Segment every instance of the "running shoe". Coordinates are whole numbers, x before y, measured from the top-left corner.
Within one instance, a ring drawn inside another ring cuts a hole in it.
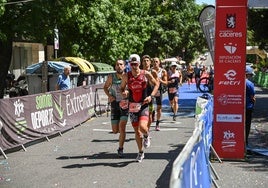
[[[118,156],[119,158],[123,158],[124,157],[123,152],[123,148],[118,148],[117,153],[118,151]]]
[[[155,129],[156,131],[160,131],[159,120],[157,120],[156,123]]]
[[[149,148],[150,146],[150,138],[148,134],[146,138],[145,136],[143,140],[143,145],[145,148]]]
[[[174,113],[173,117],[173,121],[176,121],[176,115]]]
[[[142,162],[142,161],[144,158],[144,152],[139,152],[136,159],[137,162]]]
[[[156,131],[160,131],[160,126],[158,125],[156,125],[155,128]]]

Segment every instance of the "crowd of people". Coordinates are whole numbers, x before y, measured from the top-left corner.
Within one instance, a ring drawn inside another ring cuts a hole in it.
[[[136,161],[141,162],[144,157],[144,149],[150,147],[151,138],[150,135],[150,129],[156,113],[155,130],[160,132],[160,124],[162,112],[162,100],[163,94],[167,89],[168,97],[173,113],[173,121],[176,121],[176,116],[178,109],[178,100],[179,86],[182,85],[182,73],[178,68],[178,64],[175,62],[171,63],[168,70],[162,67],[160,59],[157,57],[151,58],[148,54],[141,57],[136,54],[132,54],[128,61],[128,65],[127,67],[126,62],[121,59],[117,59],[115,66],[116,75],[109,75],[104,85],[104,90],[111,105],[111,124],[113,133],[119,133],[119,145],[117,151],[119,158],[124,156],[123,148],[124,150],[124,143],[126,134],[125,131],[128,118],[135,132],[135,137],[138,153]],[[154,106],[156,103],[156,110]]]
[[[126,136],[126,126],[128,119],[130,121],[135,132],[135,137],[138,149],[137,161],[140,162],[144,159],[144,148],[148,148],[150,145],[150,131],[151,125],[155,120],[155,130],[160,132],[160,126],[162,111],[162,103],[163,93],[167,91],[168,98],[173,115],[173,121],[176,121],[176,117],[179,107],[178,103],[179,97],[179,88],[182,84],[183,80],[183,73],[181,67],[175,62],[170,63],[168,67],[162,67],[160,59],[157,57],[151,58],[148,54],[141,57],[136,54],[132,54],[127,62],[119,58],[115,64],[115,69],[116,73],[108,76],[104,86],[104,91],[108,98],[108,101],[111,105],[111,120],[112,132],[115,134],[119,133],[119,145],[117,151],[118,155],[120,158],[124,156],[124,144]],[[63,90],[70,89],[70,79],[71,67],[66,66],[63,73],[58,78],[55,90]],[[187,80],[189,87],[194,77],[197,82],[205,71],[205,67],[200,68],[198,63],[193,68],[191,64],[187,68]]]
[[[150,147],[150,128],[156,113],[155,130],[160,132],[160,123],[162,112],[162,100],[163,94],[166,90],[173,115],[173,121],[176,121],[176,117],[179,107],[178,103],[179,97],[179,88],[183,82],[183,73],[182,67],[175,62],[170,62],[168,69],[161,66],[161,60],[157,57],[152,58],[148,55],[144,55],[140,60],[140,56],[136,54],[132,54],[127,62],[128,62],[128,67],[125,60],[118,59],[115,64],[115,74],[110,74],[107,79],[104,85],[104,92],[108,97],[108,101],[111,105],[111,120],[112,132],[115,134],[119,133],[119,145],[117,151],[118,155],[120,158],[124,157],[124,144],[126,136],[126,126],[128,119],[129,119],[135,132],[135,138],[138,150],[136,161],[141,163],[144,158],[144,149]],[[251,125],[252,113],[255,102],[255,94],[254,85],[250,80],[254,74],[253,68],[246,66],[246,118],[245,125],[246,145],[248,145],[248,138]],[[213,67],[202,66],[197,62],[194,67],[190,64],[185,68],[186,72],[188,87],[190,88],[192,82],[198,83],[202,76],[209,74],[213,71]],[[66,65],[63,73],[58,78],[56,86],[56,90],[63,90],[70,89],[70,79],[71,67]]]

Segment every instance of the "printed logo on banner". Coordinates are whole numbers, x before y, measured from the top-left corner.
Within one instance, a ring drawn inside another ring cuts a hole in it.
[[[227,14],[226,17],[226,28],[230,28],[234,29],[236,26],[236,14]]]
[[[236,29],[236,24],[237,26],[236,19],[236,14],[229,13],[227,14],[226,15],[226,21],[225,19],[226,30],[220,30],[219,33],[219,37],[222,38],[241,38],[243,37],[243,33],[241,32],[236,32],[231,29]]]
[[[57,112],[58,112],[59,118],[61,120],[63,119],[64,111],[63,107],[62,106],[62,101],[61,103],[62,99],[62,95],[60,93],[59,100],[59,106],[56,101],[54,101],[54,105]],[[66,121],[68,120],[64,119],[61,123],[60,121],[59,123],[62,127],[66,126]]]
[[[55,102],[57,101],[54,101],[54,105],[60,117],[61,120],[63,117],[64,109],[63,111],[61,100],[62,99],[62,95],[59,96],[59,102],[58,100],[59,104],[59,105]]]
[[[225,73],[222,75],[224,75],[226,79],[224,80],[220,80],[218,83],[218,85],[233,86],[235,86],[240,85],[241,81],[237,80],[236,79],[237,72],[235,70],[231,69],[229,70]]]
[[[227,43],[229,44],[224,44],[224,49],[230,54],[234,54],[236,52],[237,48],[237,44],[232,45],[234,44],[230,43]]]
[[[95,103],[91,102],[94,97],[93,92],[91,94],[91,92],[79,95],[77,95],[74,91],[73,95],[69,95],[71,94],[66,95],[66,99],[65,104],[66,106],[67,116],[71,116],[72,115],[80,112],[85,109],[92,107],[94,104]]]
[[[224,106],[225,105],[241,105],[242,103],[242,95],[228,94],[227,94],[224,93],[220,95],[217,99],[217,100],[220,104]]]
[[[24,114],[24,106],[23,101],[22,103],[20,99],[16,100],[13,104],[15,109],[14,113],[16,118],[15,119],[16,123],[15,121],[15,126],[17,130],[18,135],[19,134],[22,134],[25,130],[27,126],[27,122],[24,116],[21,117],[22,114]],[[21,138],[20,136],[17,137]]]
[[[35,97],[35,105],[36,111],[32,112],[31,113],[31,118],[33,129],[42,129],[42,133],[43,132],[49,133],[52,132],[57,129],[56,128],[55,126],[56,125],[52,126],[54,123],[53,108],[53,99],[51,94],[42,94],[44,95],[39,95]]]
[[[219,122],[230,122],[237,123],[242,122],[242,114],[216,114],[216,121]]]
[[[224,50],[228,53],[225,55],[220,55],[219,58],[219,63],[232,63],[234,64],[243,62],[241,61],[241,57],[240,55],[236,55],[236,53],[238,49],[238,45],[237,43],[233,43],[229,42],[231,43],[224,43],[223,46]]]
[[[223,131],[222,147],[222,149],[226,149],[230,150],[230,148],[234,148],[236,146],[237,142],[234,140],[236,140],[235,137],[235,133],[230,131],[231,130],[225,130],[227,131]]]

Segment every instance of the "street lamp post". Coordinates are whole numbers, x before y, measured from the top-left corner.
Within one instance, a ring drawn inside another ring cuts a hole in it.
[[[59,32],[58,27],[57,29],[57,25],[54,29],[54,55],[56,59],[57,57],[57,50],[59,50],[59,33],[58,35]]]

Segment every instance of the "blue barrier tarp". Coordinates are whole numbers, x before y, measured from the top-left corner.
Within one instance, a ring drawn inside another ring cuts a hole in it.
[[[179,95],[179,101],[178,101],[180,109],[181,108],[195,108],[197,98],[203,94],[204,93],[200,93],[202,92],[196,90],[196,88],[195,84],[191,84],[191,85],[190,89],[187,83],[185,83],[180,87],[179,88],[179,92],[178,97]],[[167,96],[163,98],[162,102],[163,106],[169,106],[169,101]]]
[[[204,145],[205,144],[201,141],[194,146],[190,156],[184,164],[183,167],[184,174],[183,172],[182,186],[180,187],[184,187],[186,188],[190,187],[194,188],[194,187],[198,188],[203,187],[211,187],[211,178],[209,168],[208,159],[205,154]]]

